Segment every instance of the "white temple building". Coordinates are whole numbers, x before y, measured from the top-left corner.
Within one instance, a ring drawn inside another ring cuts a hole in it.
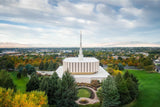
[[[72,74],[76,81],[77,82],[82,83],[82,82],[86,83],[90,83],[93,80],[97,80],[101,81],[107,77],[108,77],[109,73],[106,71],[100,66],[99,65],[99,60],[94,57],[83,57],[82,46],[82,33],[80,33],[80,48],[78,57],[69,57],[64,59],[63,62],[63,66],[59,66],[59,67],[56,71],[59,77],[62,78],[64,72],[68,71],[67,70]]]

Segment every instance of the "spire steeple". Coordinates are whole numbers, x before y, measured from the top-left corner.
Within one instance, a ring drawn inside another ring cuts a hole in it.
[[[82,47],[82,31],[80,31],[80,44],[79,55],[78,54],[79,60],[83,60],[83,56]]]

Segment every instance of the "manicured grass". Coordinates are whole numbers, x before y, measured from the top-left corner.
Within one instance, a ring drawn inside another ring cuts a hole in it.
[[[89,98],[91,95],[88,89],[83,88],[79,88],[81,89],[78,89],[78,95],[76,96],[81,97],[85,97]]]
[[[139,82],[139,95],[137,99],[130,104],[124,107],[160,107],[160,74],[158,73],[149,73],[145,71],[139,70],[127,70],[131,73],[132,73],[138,78]]]
[[[13,80],[14,84],[16,85],[16,89],[22,91],[20,92],[25,92],[26,88],[26,84],[28,83],[29,79],[28,77],[24,77],[22,76],[19,80],[17,77],[17,72],[15,71],[11,72],[9,72],[10,75]]]

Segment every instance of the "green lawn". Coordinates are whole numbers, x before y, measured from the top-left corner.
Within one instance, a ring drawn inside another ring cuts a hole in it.
[[[140,86],[139,84],[139,95],[137,99],[132,103],[125,107],[160,107],[160,74],[158,73],[149,73],[145,71],[135,70],[129,70],[130,73],[132,73],[138,78]]]
[[[80,88],[79,90],[78,88],[78,95],[76,96],[81,97],[85,97],[89,98],[91,94],[90,94],[89,90],[84,88]]]
[[[14,84],[16,85],[16,89],[22,91],[20,92],[25,92],[26,88],[26,84],[28,83],[29,79],[28,77],[21,77],[19,80],[17,77],[17,72],[15,71],[13,72],[9,72],[10,75],[13,80]]]

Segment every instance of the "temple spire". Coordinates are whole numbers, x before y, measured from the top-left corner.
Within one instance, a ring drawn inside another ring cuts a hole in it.
[[[83,56],[82,47],[82,31],[80,31],[80,44],[79,55],[78,54],[79,60],[83,60]]]

